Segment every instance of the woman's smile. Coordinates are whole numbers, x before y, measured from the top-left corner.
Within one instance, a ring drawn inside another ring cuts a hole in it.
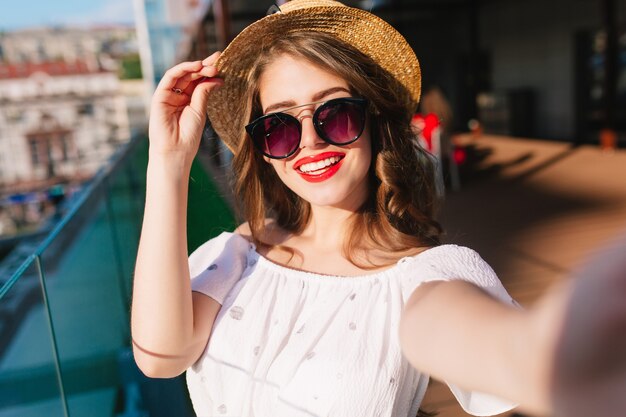
[[[293,168],[300,174],[302,178],[309,182],[320,182],[330,178],[340,169],[342,160],[345,156],[345,153],[337,152],[325,152],[320,154],[304,157],[299,159],[294,163]]]

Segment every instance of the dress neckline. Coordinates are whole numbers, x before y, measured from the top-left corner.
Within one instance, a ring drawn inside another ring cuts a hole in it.
[[[235,235],[244,240],[248,243],[248,266],[254,266],[257,262],[268,268],[284,275],[295,276],[305,279],[325,280],[346,282],[363,281],[367,282],[380,280],[381,277],[388,276],[402,268],[407,261],[416,259],[421,256],[437,248],[449,245],[442,245],[430,247],[417,254],[400,258],[395,264],[391,265],[387,268],[370,273],[354,275],[340,275],[326,274],[298,269],[286,266],[273,261],[258,252],[255,244],[251,242],[240,234],[236,233],[224,232]]]

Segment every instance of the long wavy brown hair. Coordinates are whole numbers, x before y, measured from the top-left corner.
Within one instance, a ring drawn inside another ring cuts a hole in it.
[[[369,172],[369,193],[365,203],[349,218],[352,224],[344,241],[344,256],[357,266],[366,269],[372,269],[393,263],[405,253],[419,248],[438,245],[442,230],[435,218],[439,198],[435,181],[435,168],[433,158],[420,147],[410,126],[411,113],[407,112],[407,91],[387,72],[366,55],[328,34],[302,31],[288,34],[270,45],[260,45],[262,52],[249,76],[246,103],[247,122],[261,115],[258,85],[261,74],[272,60],[283,54],[302,59],[327,70],[346,80],[353,94],[367,99],[372,148],[372,162]],[[282,229],[295,234],[302,232],[311,217],[311,205],[285,186],[273,169],[254,148],[241,125],[242,136],[233,160],[235,191],[238,198],[240,214],[248,223],[256,245],[272,245],[263,239],[267,217],[273,218]],[[377,262],[372,261],[367,254],[373,248],[384,256],[377,256]]]

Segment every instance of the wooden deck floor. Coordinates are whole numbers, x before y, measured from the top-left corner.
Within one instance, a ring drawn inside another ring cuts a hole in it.
[[[594,146],[570,147],[569,144],[495,136],[486,136],[476,139],[461,136],[460,141],[472,144],[478,154],[486,157],[477,164],[478,172],[463,183],[460,191],[448,194],[441,218],[447,233],[446,241],[468,246],[478,251],[485,260],[490,263],[512,296],[523,305],[528,306],[542,294],[548,286],[563,279],[599,246],[626,229],[626,149],[607,153]],[[438,417],[456,417],[467,416],[458,405],[445,385],[433,380],[423,405],[426,410],[439,412]],[[501,416],[512,416],[511,412]]]

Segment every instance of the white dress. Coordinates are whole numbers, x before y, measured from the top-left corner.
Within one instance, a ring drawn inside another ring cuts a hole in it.
[[[274,263],[258,254],[252,244],[238,234],[224,233],[200,246],[189,258],[193,290],[206,294],[222,304],[214,324],[208,345],[199,360],[187,370],[187,383],[194,408],[198,416],[281,417],[415,417],[427,387],[429,377],[413,368],[402,355],[398,335],[398,326],[403,306],[416,286],[426,281],[460,279],[475,283],[503,302],[514,303],[491,268],[472,249],[451,245],[442,245],[403,259],[389,269],[374,274],[352,277],[329,276],[290,269]],[[466,391],[448,383],[463,408],[470,414],[481,416],[501,413],[512,408],[514,404],[485,394]]]

